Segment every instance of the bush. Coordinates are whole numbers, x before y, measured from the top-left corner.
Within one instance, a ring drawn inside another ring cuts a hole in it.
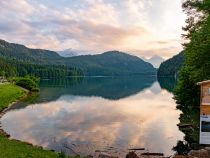
[[[34,92],[39,92],[39,88],[32,88],[31,91]]]
[[[39,91],[38,87],[38,83],[39,79],[36,78],[31,76],[27,76],[25,77],[21,77],[13,78],[14,83],[17,85],[27,89],[31,91]]]

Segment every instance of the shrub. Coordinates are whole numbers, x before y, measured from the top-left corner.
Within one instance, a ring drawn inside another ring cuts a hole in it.
[[[21,77],[13,78],[14,83],[17,85],[27,89],[31,91],[39,91],[38,86],[38,81],[40,80],[34,77],[28,76],[24,77]]]

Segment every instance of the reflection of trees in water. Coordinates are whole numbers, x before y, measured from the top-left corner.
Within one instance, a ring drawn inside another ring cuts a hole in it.
[[[64,88],[71,87],[75,85],[77,85],[83,82],[84,78],[85,77],[70,77],[68,78],[58,78],[43,80],[40,81],[40,87],[59,87]]]
[[[190,124],[192,126],[186,127],[182,127],[180,126],[179,129],[181,131],[185,134],[184,139],[184,141],[178,141],[176,146],[172,149],[175,151],[177,151],[178,154],[182,154],[185,155],[191,150],[195,150],[203,147],[199,143],[199,136],[200,116],[200,112],[199,108],[193,107],[187,107],[179,106],[179,109],[183,112],[180,115],[179,121],[180,119],[180,125]]]
[[[186,97],[180,98],[177,97],[176,100],[177,104],[177,108],[182,111],[179,118],[180,121],[180,125],[190,125],[192,126],[185,127],[179,126],[179,130],[183,132],[185,134],[184,139],[177,142],[176,146],[174,146],[173,150],[177,152],[178,154],[182,155],[186,155],[190,150],[194,150],[202,148],[204,146],[199,144],[199,137],[200,117],[200,113],[199,106],[191,106],[194,105],[193,101],[195,100],[187,98],[186,100]],[[158,77],[158,81],[161,87],[162,88],[168,90],[169,92],[173,92],[173,91],[176,86],[176,82],[175,78],[163,77]]]
[[[64,78],[45,80],[41,80],[40,85],[40,93],[37,94],[33,93],[21,102],[12,107],[17,108],[21,108],[26,106],[30,104],[37,103],[47,102],[56,100],[63,95],[84,96],[88,97],[95,96],[105,98],[105,99],[116,100],[137,94],[138,92],[142,91],[147,88],[150,88],[156,80],[156,76],[143,76],[133,76],[125,77],[127,76],[109,77],[80,77]]]
[[[147,88],[151,87],[152,84],[156,81],[156,77],[154,76],[133,76],[127,77],[123,76],[125,77],[94,77],[76,78],[76,80],[73,78],[49,80],[45,80],[41,82],[40,87],[41,85],[40,100],[44,100],[48,101],[55,100],[61,96],[64,95],[90,96],[96,96],[101,97],[112,100],[116,100],[130,96],[135,94]]]
[[[176,84],[176,81],[174,77],[159,77],[157,78],[160,85],[162,89],[165,89],[169,92],[173,92],[174,89]]]
[[[177,108],[181,110],[182,112],[179,119],[180,121],[180,125],[191,125],[187,127],[179,126],[179,130],[183,132],[185,134],[184,141],[178,141],[177,145],[172,149],[176,151],[177,151],[178,154],[183,154],[183,155],[187,154],[190,150],[196,150],[200,149],[204,147],[204,145],[200,145],[199,142],[200,122],[200,117],[199,98],[199,94],[196,93],[196,94],[186,91],[182,87],[182,91],[175,91],[175,97],[177,105]]]

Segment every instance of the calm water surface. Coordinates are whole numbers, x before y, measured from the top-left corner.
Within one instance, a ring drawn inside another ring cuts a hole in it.
[[[146,151],[155,152],[160,152],[169,155],[173,154],[172,148],[175,146],[178,140],[183,140],[183,133],[179,131],[178,127],[180,111],[176,109],[175,101],[172,99],[173,95],[168,91],[174,85],[168,80],[164,81],[159,84],[154,76],[136,76],[132,77],[78,78],[55,80],[47,80],[41,82],[41,90],[39,96],[32,96],[26,100],[17,104],[1,118],[2,127],[12,138],[24,141],[58,151],[62,151],[69,155],[89,155],[96,156],[98,150],[122,157],[127,153],[129,148],[138,148],[143,147]]]

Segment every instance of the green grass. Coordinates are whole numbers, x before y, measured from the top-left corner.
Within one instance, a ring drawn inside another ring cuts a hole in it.
[[[9,140],[9,139],[5,137],[0,135],[0,157],[3,158],[57,158],[62,157],[60,153],[60,155],[48,150],[44,150],[40,147],[35,147],[22,142],[13,140]]]
[[[0,158],[62,158],[66,157],[62,154],[58,154],[54,152],[47,150],[45,150],[40,147],[33,146],[26,143],[14,140],[10,140],[2,134],[0,132]],[[0,111],[1,111],[9,106],[8,105],[16,101],[27,94],[28,93],[21,88],[12,84],[0,84]]]
[[[6,108],[8,107],[8,105],[16,101],[25,95],[26,95],[26,91],[25,91],[19,87],[15,85],[11,84],[0,84],[0,111],[1,111]]]

